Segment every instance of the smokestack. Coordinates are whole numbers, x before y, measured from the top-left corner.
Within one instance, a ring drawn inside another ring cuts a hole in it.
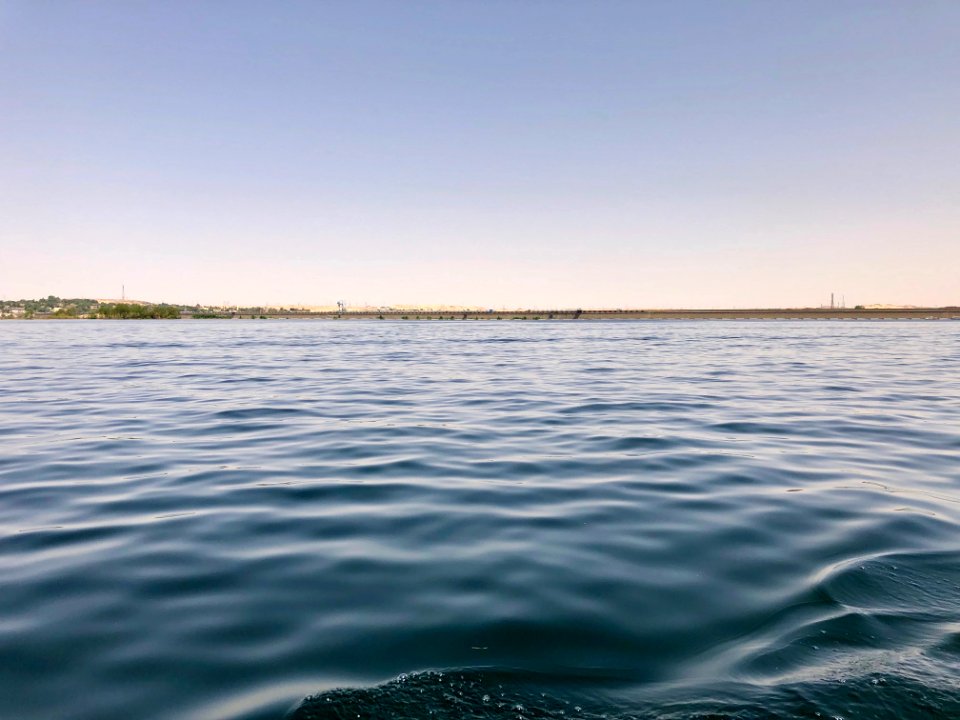
[[[834,309],[835,305],[834,300],[834,293],[831,293],[831,301],[830,305],[831,309]]]

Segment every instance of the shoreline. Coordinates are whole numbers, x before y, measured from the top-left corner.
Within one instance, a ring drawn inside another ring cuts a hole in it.
[[[434,320],[540,321],[573,320],[583,321],[600,320],[960,320],[960,307],[933,308],[826,309],[686,309],[626,310],[543,310],[459,311],[403,310],[328,312],[288,311],[280,312],[246,313],[240,311],[224,312],[214,317],[194,317],[190,311],[181,311],[181,319],[188,320],[286,319],[313,320],[398,320],[403,321]],[[31,318],[7,317],[2,320],[81,320],[94,318],[66,318],[38,313]],[[116,318],[96,318],[100,320],[112,320]]]

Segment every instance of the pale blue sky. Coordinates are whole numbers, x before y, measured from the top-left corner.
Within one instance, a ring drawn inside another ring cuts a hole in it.
[[[960,304],[960,1],[784,2],[499,2],[229,2],[0,0],[0,296],[118,296],[122,282],[131,297],[179,302],[464,304],[488,306],[768,306],[820,304],[835,290],[851,303]]]

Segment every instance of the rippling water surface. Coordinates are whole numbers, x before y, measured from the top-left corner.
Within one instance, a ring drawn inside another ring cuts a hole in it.
[[[17,719],[414,718],[960,717],[960,323],[774,322],[334,322],[308,321],[38,322],[0,322],[0,717]]]

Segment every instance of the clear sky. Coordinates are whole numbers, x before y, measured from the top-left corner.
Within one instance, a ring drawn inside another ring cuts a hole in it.
[[[942,0],[787,2],[490,0],[297,2],[0,0],[0,297],[118,297],[123,283],[129,297],[158,301],[257,304],[453,304],[537,307],[807,306],[828,302],[831,290],[853,303],[960,304],[960,1]]]

